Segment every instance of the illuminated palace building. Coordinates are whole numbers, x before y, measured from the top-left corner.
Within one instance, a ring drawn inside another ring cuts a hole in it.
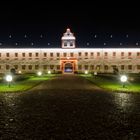
[[[72,73],[83,72],[87,71],[89,72],[112,73],[116,71],[118,71],[121,73],[139,73],[140,71],[140,49],[138,48],[77,48],[76,45],[76,39],[73,33],[71,33],[70,29],[67,29],[65,33],[63,35],[61,39],[61,48],[0,48],[0,73],[10,72],[9,71],[14,68],[17,72],[28,73],[33,73],[41,70],[42,72],[46,73],[49,71],[53,72]]]

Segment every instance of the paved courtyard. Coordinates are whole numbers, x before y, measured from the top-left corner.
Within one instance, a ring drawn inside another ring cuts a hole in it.
[[[64,75],[43,83],[39,85],[33,89],[27,92],[19,93],[10,93],[0,94],[0,140],[6,139],[9,140],[13,139],[38,140],[46,139],[49,140],[140,140],[140,95],[138,94],[114,93],[110,93],[102,90],[92,84],[92,83],[81,77],[73,75]]]

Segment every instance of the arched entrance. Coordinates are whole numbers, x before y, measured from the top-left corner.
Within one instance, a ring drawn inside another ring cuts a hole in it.
[[[60,67],[62,71],[63,74],[71,74],[75,73],[75,72],[77,69],[77,59],[75,58],[61,58],[60,61]]]
[[[65,63],[64,68],[64,72],[67,73],[73,73],[73,64],[69,62],[67,63]]]

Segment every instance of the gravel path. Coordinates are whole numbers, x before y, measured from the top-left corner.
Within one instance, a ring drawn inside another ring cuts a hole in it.
[[[21,93],[14,93],[0,94],[0,140],[6,139],[9,140],[21,139],[30,140],[92,140],[140,140],[140,94],[113,93],[109,93],[98,88],[84,78],[73,75],[64,75],[43,83],[42,84],[27,92]]]

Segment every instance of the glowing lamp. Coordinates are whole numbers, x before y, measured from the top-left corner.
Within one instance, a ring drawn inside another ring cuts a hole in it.
[[[49,69],[48,74],[51,74],[51,71]]]
[[[85,74],[88,74],[88,71],[86,69]]]
[[[121,82],[123,82],[123,83],[127,81],[127,76],[123,75],[120,77]]]
[[[6,81],[9,82],[11,82],[13,79],[11,75],[7,75],[6,77]]]
[[[43,75],[42,74],[42,72],[40,71],[36,74],[39,76]]]

